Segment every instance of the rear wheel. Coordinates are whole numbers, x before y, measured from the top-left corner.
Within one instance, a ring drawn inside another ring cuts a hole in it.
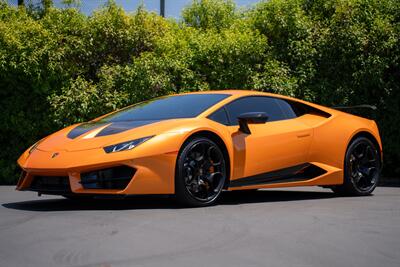
[[[178,157],[176,169],[175,182],[176,196],[178,201],[187,206],[205,206],[214,204],[218,198],[223,188],[226,177],[226,164],[223,153],[218,145],[208,138],[202,137],[197,137],[188,141],[184,144]]]
[[[380,177],[381,163],[379,149],[370,139],[363,137],[358,137],[348,147],[346,154],[344,168],[344,181],[343,185],[336,186],[332,188],[333,191],[340,194],[347,195],[362,196],[371,194],[377,185]]]

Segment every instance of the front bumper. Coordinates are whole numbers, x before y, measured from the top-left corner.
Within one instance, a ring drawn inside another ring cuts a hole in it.
[[[177,152],[172,152],[154,155],[146,155],[140,158],[138,155],[140,151],[105,154],[102,149],[95,149],[70,152],[66,151],[52,152],[42,151],[37,149],[31,153],[25,152],[17,162],[23,170],[16,189],[22,191],[27,190],[36,191],[40,193],[47,194],[67,195],[72,194],[126,195],[143,194],[174,194],[174,189],[175,164],[177,156]],[[131,167],[134,171],[126,186],[114,188],[112,186],[105,189],[85,186],[85,181],[82,182],[83,174],[113,167],[124,166]],[[50,184],[53,176],[55,190],[48,190],[44,187],[40,188],[35,185],[37,177],[46,177]],[[68,183],[60,182],[63,186],[57,187],[56,179],[62,181],[64,176]]]

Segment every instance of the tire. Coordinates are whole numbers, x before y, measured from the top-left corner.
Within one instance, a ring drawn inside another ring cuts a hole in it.
[[[369,139],[365,137],[359,137],[352,141],[349,145],[346,152],[344,166],[344,181],[342,185],[332,187],[332,190],[337,194],[349,196],[364,196],[369,195],[373,192],[377,185],[380,177],[381,167],[381,160],[379,152],[379,147]]]
[[[196,207],[201,207],[215,204],[222,191],[226,178],[226,162],[221,148],[213,141],[205,137],[195,137],[185,142],[182,147],[177,159],[175,179],[175,195],[177,200],[185,206]]]

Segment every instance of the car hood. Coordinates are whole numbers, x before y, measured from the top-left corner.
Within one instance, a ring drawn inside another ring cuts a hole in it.
[[[57,132],[47,137],[40,141],[36,148],[43,151],[76,151],[100,148],[101,147],[148,136],[157,135],[162,133],[179,129],[185,122],[192,119],[173,119],[171,120],[152,120],[130,121],[118,121],[114,122],[94,121],[73,125]]]

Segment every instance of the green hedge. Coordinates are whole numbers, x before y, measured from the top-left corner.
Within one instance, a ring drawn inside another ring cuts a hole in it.
[[[380,108],[376,118],[383,137],[385,156],[385,175],[400,175],[399,160],[400,142],[399,138],[400,112],[400,6],[396,0],[269,0],[246,10],[238,10],[233,1],[211,0],[195,1],[184,9],[181,21],[165,19],[140,7],[136,12],[129,15],[111,1],[91,16],[85,16],[75,9],[39,8],[20,8],[12,7],[0,0],[0,124],[0,183],[15,183],[17,176],[16,160],[21,152],[37,140],[56,130],[73,123],[88,120],[126,105],[164,94],[188,91],[235,88],[269,91],[293,96],[327,105],[375,104]]]

